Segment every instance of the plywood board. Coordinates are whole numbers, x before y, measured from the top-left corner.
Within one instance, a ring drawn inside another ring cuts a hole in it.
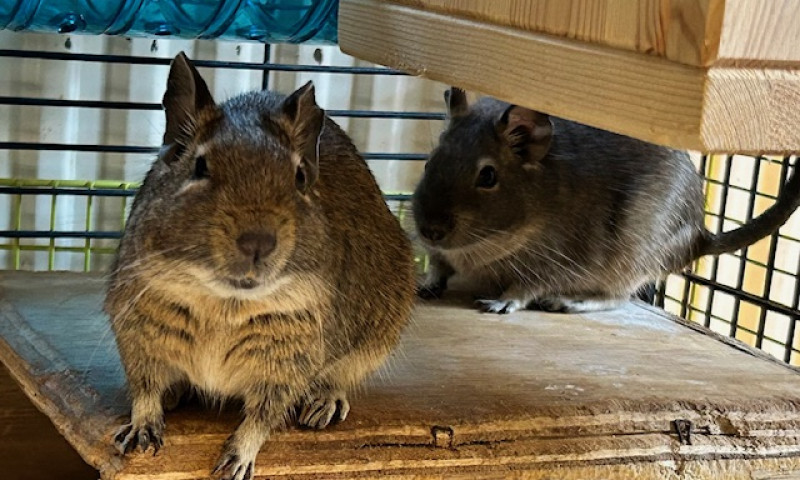
[[[519,312],[505,317],[475,313],[466,297],[456,295],[442,301],[420,304],[400,347],[385,370],[374,376],[352,402],[351,416],[343,423],[321,433],[290,429],[275,436],[260,452],[256,472],[259,477],[326,478],[363,478],[388,475],[470,478],[522,475],[531,478],[592,478],[680,479],[691,469],[695,479],[752,479],[754,474],[800,471],[800,377],[797,372],[735,342],[726,344],[696,326],[692,328],[660,311],[634,303],[615,311],[578,315]],[[127,414],[124,380],[106,319],[101,313],[102,278],[79,273],[0,273],[0,358],[77,451],[108,479],[206,479],[224,440],[240,419],[236,405],[223,409],[191,404],[168,414],[164,448],[157,456],[137,454],[122,460],[110,446],[111,433]],[[690,444],[681,444],[674,430],[674,420],[690,420],[695,425]]]
[[[705,152],[768,153],[787,153],[800,151],[800,117],[796,114],[800,95],[800,70],[780,68],[706,68],[686,65],[653,56],[506,27],[379,0],[343,0],[340,5],[340,46],[349,54],[446,83],[477,91],[554,115],[659,144]]]

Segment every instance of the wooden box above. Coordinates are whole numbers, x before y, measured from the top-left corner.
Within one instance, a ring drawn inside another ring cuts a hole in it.
[[[800,16],[800,2],[793,0],[595,0],[501,0],[489,2],[474,0],[340,0],[340,46],[352,55],[583,123],[665,145],[708,152],[765,153],[800,152],[800,30],[791,24]]]
[[[796,371],[758,352],[719,338],[653,308],[635,304],[613,311],[576,315],[521,312],[506,316],[475,313],[468,299],[455,298],[420,304],[393,360],[351,401],[352,411],[346,421],[324,431],[289,430],[275,435],[260,451],[255,471],[257,478],[476,478],[692,480],[791,479],[800,473],[800,378]],[[164,447],[157,455],[136,453],[123,460],[111,446],[112,432],[125,421],[129,409],[124,379],[107,318],[101,312],[104,278],[85,274],[0,272],[0,359],[79,453],[108,480],[186,480],[207,478],[225,439],[240,418],[237,409],[188,405],[168,414]]]

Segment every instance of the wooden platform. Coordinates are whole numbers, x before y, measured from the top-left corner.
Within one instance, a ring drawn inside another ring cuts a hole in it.
[[[482,315],[469,309],[469,300],[458,297],[418,306],[413,324],[389,366],[352,400],[352,412],[347,421],[321,433],[292,429],[277,435],[261,450],[256,476],[272,478],[360,478],[392,475],[464,478],[524,476],[535,479],[794,479],[800,478],[800,378],[796,371],[738,344],[729,344],[650,307],[631,304],[620,310],[583,316],[526,312],[505,316]],[[79,453],[107,479],[206,479],[223,442],[238,422],[238,409],[190,405],[168,414],[164,449],[157,456],[137,454],[123,461],[111,447],[110,434],[128,413],[124,381],[106,318],[100,313],[103,279],[80,273],[0,273],[0,357],[34,402],[42,409]],[[691,434],[680,439],[676,432],[677,426],[692,424]]]
[[[800,99],[800,34],[792,22],[797,19],[800,5],[796,0],[689,0],[675,1],[645,0],[492,0],[340,0],[339,39],[342,50],[354,56],[600,128],[675,147],[710,152],[751,153],[788,153],[800,151],[800,116],[796,114]]]
[[[0,364],[0,442],[0,470],[3,479],[22,480],[63,479],[68,480],[97,480],[98,473],[83,462],[79,456],[56,430],[48,418],[34,407],[5,367]]]

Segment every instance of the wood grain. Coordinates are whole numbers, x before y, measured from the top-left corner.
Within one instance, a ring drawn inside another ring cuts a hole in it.
[[[372,0],[345,0],[340,5],[340,46],[349,54],[471,90],[476,90],[515,103],[598,127],[664,144],[700,148],[699,132],[703,92],[703,71],[697,68],[679,65],[661,59],[480,23]]]
[[[794,65],[800,60],[800,30],[795,27],[800,15],[800,3],[795,0],[498,0],[489,2],[478,0],[388,0],[393,3],[531,32],[543,33],[665,58],[680,63],[697,66],[729,65],[768,67]]]
[[[798,68],[800,60],[800,31],[797,27],[797,22],[800,18],[800,2],[793,0],[726,0],[717,63],[726,65],[749,66],[766,66]]]
[[[455,294],[444,301],[421,304],[392,362],[350,401],[353,408],[347,421],[321,432],[290,429],[275,435],[260,452],[256,470],[258,478],[365,478],[388,475],[440,478],[494,478],[520,474],[533,479],[553,478],[554,467],[562,479],[597,478],[678,479],[689,468],[696,479],[751,479],[755,470],[765,475],[800,470],[800,374],[735,341],[720,342],[699,326],[689,326],[658,310],[631,304],[620,310],[583,315],[568,315],[521,312],[506,316],[486,316],[471,310],[469,299]],[[166,415],[165,447],[158,456],[135,454],[123,460],[110,447],[111,434],[127,413],[119,360],[99,306],[103,295],[101,278],[84,274],[0,272],[0,357],[28,393],[84,458],[101,471],[104,479],[169,480],[206,478],[222,445],[239,420],[240,408],[234,401],[224,408],[190,404]],[[681,445],[672,431],[675,418],[693,421],[695,429],[691,445]]]
[[[0,470],[4,478],[16,480],[35,480],[48,479],[93,480],[98,479],[98,473],[83,462],[79,456],[56,430],[48,418],[34,407],[11,377],[7,369],[0,364],[0,433]]]
[[[796,111],[800,94],[800,70],[752,68],[694,67],[651,56],[485,23],[376,0],[343,0],[340,5],[340,46],[349,54],[470,90],[474,90],[554,115],[659,144],[698,151],[726,153],[789,153],[800,151],[799,120]]]
[[[0,297],[0,359],[34,405],[51,420],[58,431],[73,447],[87,464],[102,472],[118,470],[121,461],[115,457],[111,444],[102,439],[111,426],[117,423],[116,416],[109,413],[110,401],[98,402],[99,395],[95,389],[83,382],[75,372],[77,366],[71,365],[62,356],[43,336],[37,334],[18,313],[7,304],[3,303]]]
[[[489,2],[478,0],[390,0],[389,3],[401,4],[439,13],[542,33],[658,56],[689,65],[707,65],[715,61],[725,0],[498,0]]]
[[[791,153],[800,151],[800,116],[797,111],[800,106],[800,71],[796,70],[716,67],[709,69],[705,83],[705,94],[701,133],[704,151],[713,152],[762,153],[766,152]]]

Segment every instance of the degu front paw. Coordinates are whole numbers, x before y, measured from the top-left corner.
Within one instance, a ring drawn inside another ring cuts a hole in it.
[[[212,477],[222,480],[252,480],[254,465],[258,449],[253,453],[245,453],[242,448],[238,448],[236,438],[234,433],[226,442],[221,455],[212,473]]]
[[[303,403],[298,420],[300,425],[306,427],[316,429],[323,429],[332,424],[338,423],[345,420],[349,412],[350,406],[344,392],[338,391],[329,391],[325,392],[319,392],[308,395]]]
[[[123,455],[133,451],[138,447],[143,453],[152,445],[154,450],[153,455],[157,454],[163,445],[163,430],[164,426],[163,421],[153,421],[139,424],[129,423],[119,428],[114,437],[114,444],[118,451]]]
[[[509,314],[526,307],[521,301],[512,299],[478,299],[474,301],[476,306],[481,312],[488,313]]]

